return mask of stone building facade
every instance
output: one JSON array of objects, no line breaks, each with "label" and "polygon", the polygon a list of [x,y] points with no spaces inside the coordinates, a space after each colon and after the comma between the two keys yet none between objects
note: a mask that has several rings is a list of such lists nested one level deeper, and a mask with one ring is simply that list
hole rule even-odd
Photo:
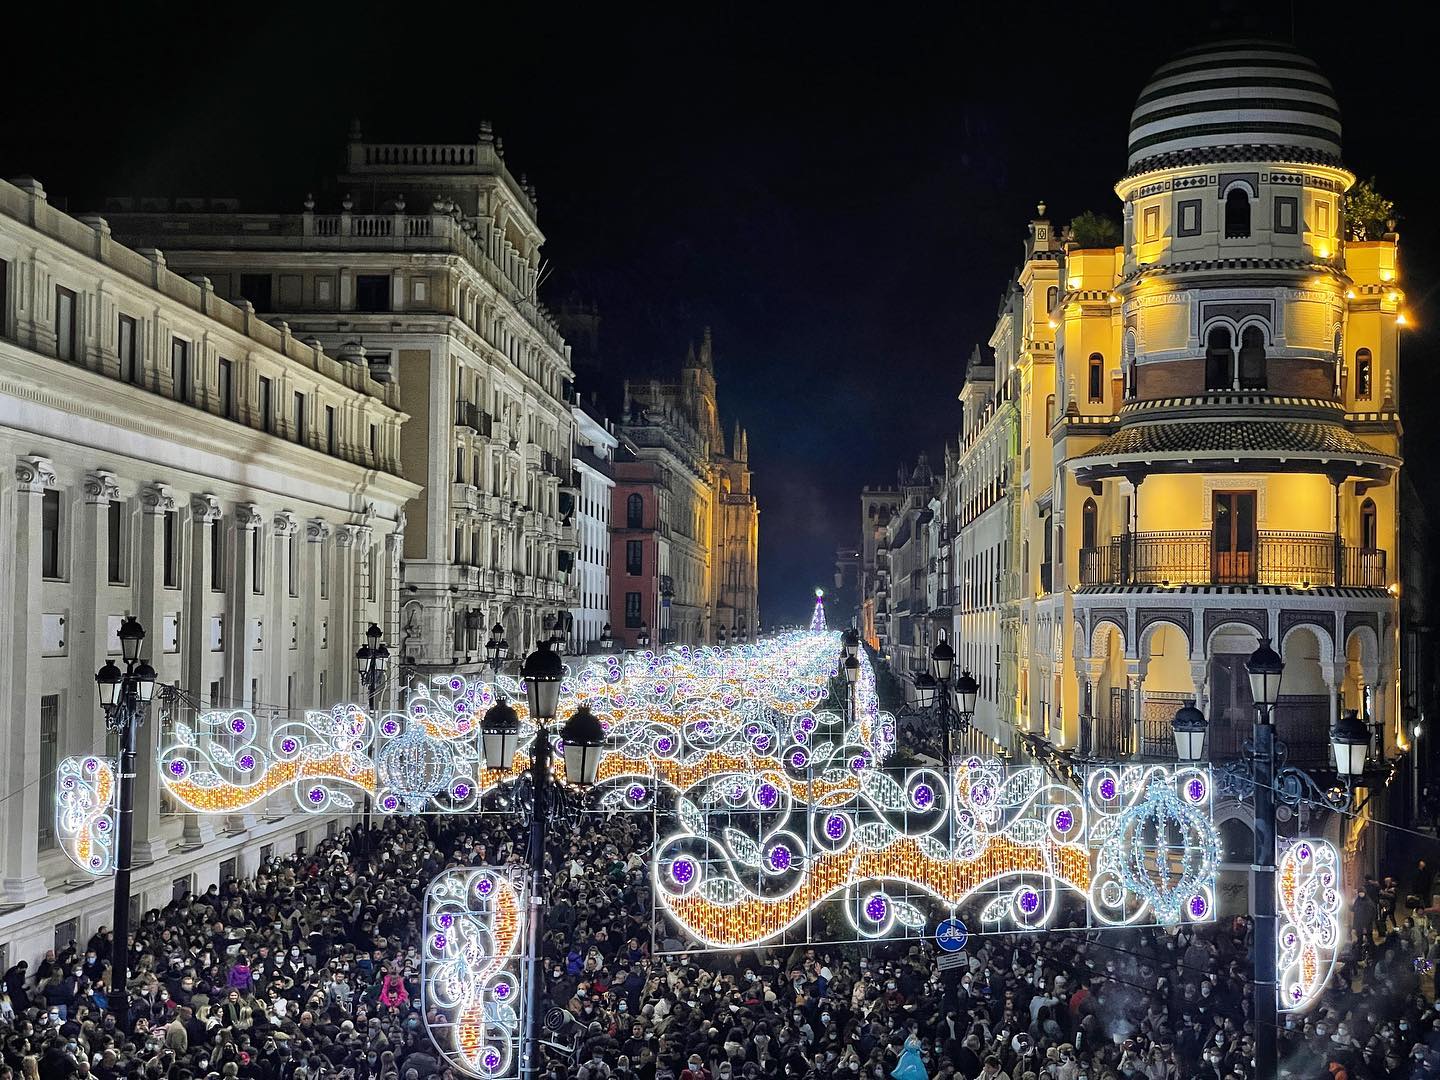
[{"label": "stone building facade", "polygon": [[568,623],[578,584],[569,349],[538,296],[543,242],[534,189],[510,172],[501,142],[485,123],[474,142],[445,145],[369,141],[354,127],[338,182],[339,204],[321,207],[310,197],[297,213],[243,213],[229,200],[116,200],[111,225],[138,244],[163,248],[172,266],[207,280],[217,296],[251,304],[258,314],[398,388],[400,405],[409,417],[400,451],[403,473],[424,489],[410,512],[404,555],[405,595],[398,643],[403,662],[416,672],[481,671],[489,626],[501,622],[517,656],[561,620]]},{"label": "stone building facade", "polygon": [[592,651],[598,646],[604,627],[610,624],[611,558],[610,526],[615,482],[614,462],[618,441],[611,423],[592,405],[580,403],[572,406],[574,429],[573,467],[576,473],[574,487],[576,494],[574,525],[576,532],[575,600],[569,632],[569,651],[582,654]]},{"label": "stone building facade", "polygon": [[14,961],[110,924],[111,882],[85,879],[56,846],[55,768],[61,758],[117,750],[97,702],[95,671],[121,651],[116,634],[123,616],[135,616],[147,631],[144,654],[177,697],[152,704],[140,735],[135,820],[135,896],[141,909],[163,906],[182,888],[203,889],[227,874],[252,873],[269,852],[282,854],[316,840],[337,823],[276,802],[252,814],[214,820],[177,812],[161,801],[154,771],[166,726],[213,708],[247,708],[265,726],[296,712],[359,698],[353,655],[371,621],[395,640],[402,598],[400,560],[407,533],[406,504],[419,489],[400,475],[403,413],[397,387],[218,296],[209,282],[176,275],[160,251],[122,247],[103,218],[75,219],[51,207],[39,182],[0,183],[0,460],[0,655],[6,689],[0,717],[0,941]]}]

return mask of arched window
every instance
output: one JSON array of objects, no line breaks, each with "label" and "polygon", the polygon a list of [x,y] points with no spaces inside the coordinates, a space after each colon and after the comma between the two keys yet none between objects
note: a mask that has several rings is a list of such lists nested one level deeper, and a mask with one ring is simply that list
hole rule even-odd
[{"label": "arched window", "polygon": [[1372,395],[1372,355],[1370,350],[1363,348],[1356,351],[1355,368],[1355,396],[1357,400],[1369,400]]},{"label": "arched window", "polygon": [[639,493],[632,493],[627,500],[627,528],[641,528],[643,520],[643,499]]},{"label": "arched window", "polygon": [[1047,395],[1045,411],[1045,431],[1048,432],[1053,428],[1055,421],[1055,394]]},{"label": "arched window", "polygon": [[1233,373],[1234,363],[1233,338],[1230,329],[1225,326],[1217,326],[1211,329],[1207,339],[1205,382],[1205,390],[1210,391],[1230,390],[1233,386]]},{"label": "arched window", "polygon": [[1264,333],[1260,327],[1252,325],[1246,328],[1242,333],[1239,355],[1239,373],[1241,389],[1262,390],[1266,388],[1266,372],[1264,342]]},{"label": "arched window", "polygon": [[1098,508],[1094,498],[1087,498],[1082,507],[1082,549],[1095,549],[1098,545]]},{"label": "arched window", "polygon": [[1363,500],[1360,510],[1360,536],[1362,549],[1374,550],[1378,548],[1377,511],[1373,500],[1367,497]]},{"label": "arched window", "polygon": [[1088,390],[1090,403],[1101,402],[1104,398],[1103,388],[1104,366],[1103,356],[1099,353],[1092,353],[1089,358],[1088,365]]},{"label": "arched window", "polygon": [[1244,188],[1237,185],[1229,191],[1225,198],[1225,238],[1245,238],[1251,236],[1251,205],[1249,194]]},{"label": "arched window", "polygon": [[1058,301],[1058,293],[1059,291],[1057,286],[1051,286],[1047,289],[1046,296],[1046,308],[1048,314],[1054,311]]}]

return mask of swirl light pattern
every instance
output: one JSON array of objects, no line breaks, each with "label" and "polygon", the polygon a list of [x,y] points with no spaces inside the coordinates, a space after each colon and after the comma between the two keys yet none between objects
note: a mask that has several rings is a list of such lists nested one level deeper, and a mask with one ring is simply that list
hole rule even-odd
[{"label": "swirl light pattern", "polygon": [[1340,912],[1342,906],[1340,858],[1333,845],[1322,839],[1305,838],[1293,841],[1284,849],[1277,867],[1277,896],[1280,917],[1277,938],[1277,958],[1279,1009],[1298,1013],[1312,1006],[1332,974],[1341,941]]},{"label": "swirl light pattern", "polygon": [[116,822],[116,765],[114,759],[92,756],[62,759],[57,770],[56,837],[59,845],[72,862],[88,874],[99,877],[110,874],[114,868],[114,849],[113,838]]},{"label": "swirl light pattern", "polygon": [[519,1018],[524,986],[519,946],[523,929],[526,891],[521,875],[511,876],[499,867],[446,871],[435,878],[426,890],[423,919],[422,987],[425,1020],[432,1040],[450,1065],[467,1074],[488,1080],[515,1075],[518,1060]]}]

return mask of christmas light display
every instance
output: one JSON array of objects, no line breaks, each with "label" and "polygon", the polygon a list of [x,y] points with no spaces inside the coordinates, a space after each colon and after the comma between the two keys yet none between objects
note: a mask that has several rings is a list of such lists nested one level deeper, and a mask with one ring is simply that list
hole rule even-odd
[{"label": "christmas light display", "polygon": [[426,891],[423,916],[421,979],[425,1021],[432,1040],[450,1065],[471,1076],[492,1080],[516,1074],[521,1003],[524,999],[523,966],[519,960],[526,892],[522,875],[497,868],[447,870],[433,880]]},{"label": "christmas light display", "polygon": [[1276,944],[1279,1006],[1284,1011],[1299,1012],[1311,1007],[1329,981],[1342,940],[1340,914],[1342,905],[1341,864],[1336,849],[1327,840],[1306,838],[1290,842],[1282,853],[1277,868],[1277,897],[1280,917]]},{"label": "christmas light display", "polygon": [[810,626],[810,632],[826,632],[827,626],[823,598],[823,589],[818,588],[815,590],[816,602]]},{"label": "christmas light display", "polygon": [[88,755],[82,758],[65,758],[57,768],[56,837],[59,845],[72,862],[89,875],[106,876],[114,870],[114,849],[113,838],[116,822],[115,801],[117,789],[115,760]]}]

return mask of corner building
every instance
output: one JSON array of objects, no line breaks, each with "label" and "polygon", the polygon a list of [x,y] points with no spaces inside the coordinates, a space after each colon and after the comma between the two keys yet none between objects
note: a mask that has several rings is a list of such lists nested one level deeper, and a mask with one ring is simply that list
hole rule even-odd
[{"label": "corner building", "polygon": [[[958,638],[978,635],[976,665],[995,652],[1016,664],[1010,742],[1022,731],[1097,756],[1174,757],[1170,719],[1192,696],[1210,720],[1209,753],[1217,759],[1238,755],[1254,715],[1244,660],[1267,637],[1286,662],[1276,725],[1296,765],[1329,767],[1328,729],[1343,708],[1358,709],[1387,755],[1408,748],[1398,703],[1399,340],[1404,324],[1397,235],[1365,241],[1347,239],[1343,197],[1356,179],[1342,163],[1338,104],[1316,65],[1285,44],[1233,40],[1190,50],[1159,69],[1141,94],[1132,117],[1128,169],[1115,188],[1123,204],[1124,243],[1115,249],[1084,249],[1055,230],[1042,211],[1031,224],[1024,262],[997,325],[995,366],[972,379],[1015,386],[1019,433],[1010,485],[1002,447],[986,437],[1006,412],[992,407],[962,439],[961,462],[981,451],[982,507],[1008,497],[1018,515],[1009,564],[1019,587],[982,620],[956,614]],[[960,514],[955,568],[1003,540],[1003,530],[964,546],[986,516],[971,510]],[[1247,852],[1247,832],[1226,837],[1226,851]],[[1018,621],[1018,648],[1006,645],[1004,626]]]}]

